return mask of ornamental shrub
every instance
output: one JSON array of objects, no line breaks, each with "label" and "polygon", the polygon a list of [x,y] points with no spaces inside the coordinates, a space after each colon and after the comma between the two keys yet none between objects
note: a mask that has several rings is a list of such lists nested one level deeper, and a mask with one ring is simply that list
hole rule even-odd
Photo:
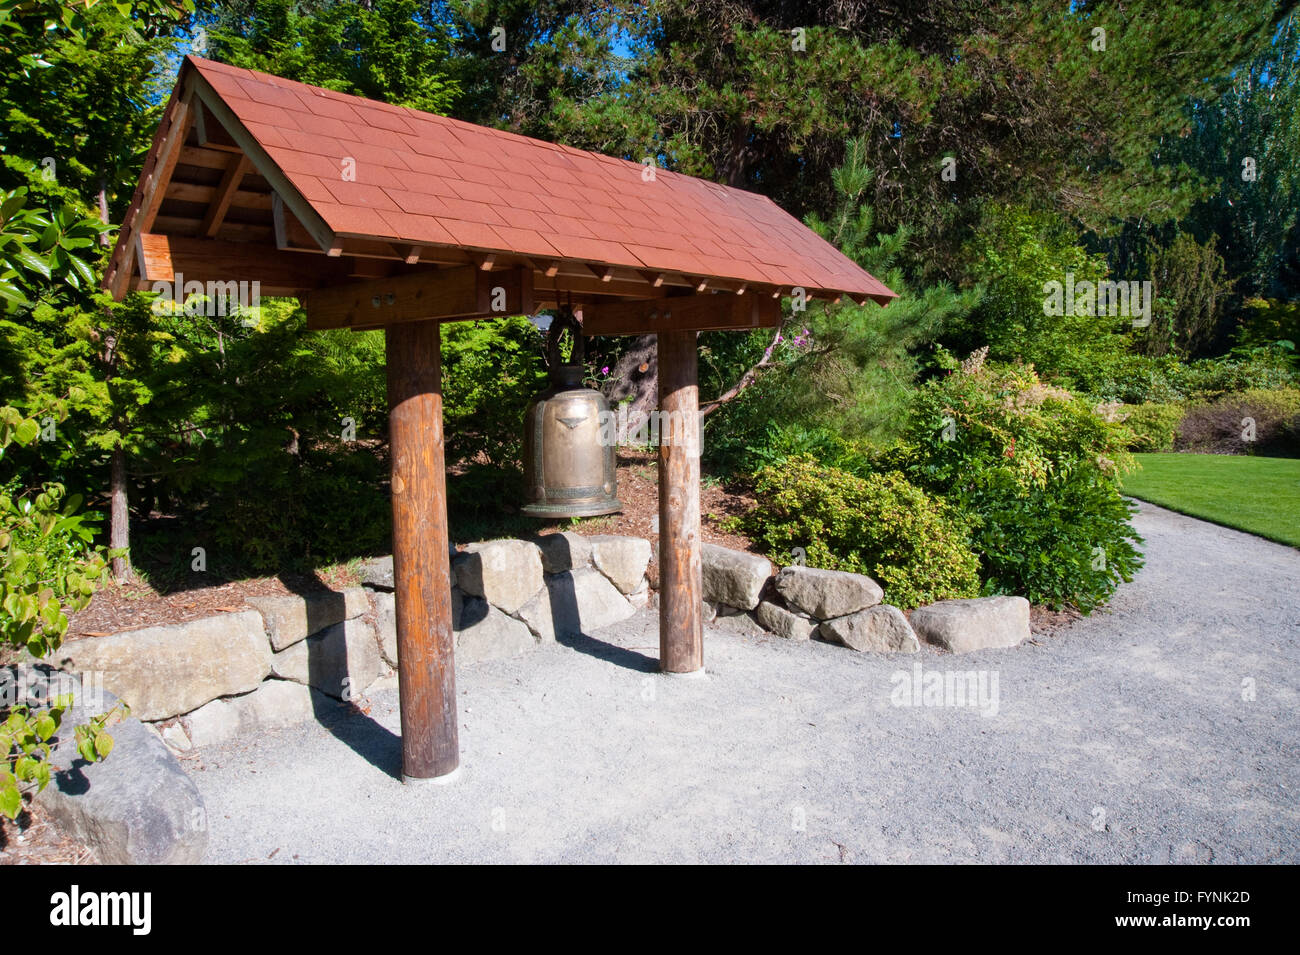
[{"label": "ornamental shrub", "polygon": [[1174,450],[1175,437],[1186,410],[1180,403],[1149,403],[1127,406],[1122,409],[1123,423],[1130,435],[1125,444],[1128,450],[1144,452],[1165,452]]},{"label": "ornamental shrub", "polygon": [[[107,574],[107,561],[113,554],[93,545],[93,515],[80,512],[80,498],[66,496],[62,486],[53,482],[25,491],[15,479],[0,489],[0,647],[8,652],[23,650],[39,658],[58,649],[69,627],[68,613],[82,609]],[[64,712],[73,701],[67,694],[36,710],[21,700],[0,699],[0,812],[13,820],[22,810],[24,796],[41,791],[51,780],[51,741],[59,730]],[[103,714],[74,729],[78,752],[89,762],[109,754],[114,743],[106,728],[110,714]],[[36,419],[24,418],[16,408],[0,406],[0,461],[10,445],[30,445],[40,430]]]},{"label": "ornamental shrub", "polygon": [[804,454],[761,469],[756,476],[757,505],[737,523],[779,564],[789,564],[796,548],[802,548],[808,566],[856,572],[872,576],[884,589],[886,602],[908,608],[946,598],[975,596],[979,591],[978,561],[970,547],[970,531],[966,522],[952,509],[915,486],[899,473],[873,473],[864,478],[819,463]]},{"label": "ornamental shrub", "polygon": [[1215,453],[1256,454],[1279,456],[1300,456],[1300,388],[1252,389],[1223,396],[1214,401],[1189,405],[1180,421],[1174,446],[1178,450]]},{"label": "ornamental shrub", "polygon": [[960,366],[948,356],[940,356],[950,372],[919,389],[905,443],[882,456],[882,461],[902,469],[912,482],[957,507],[972,522],[972,546],[980,558],[984,594],[1014,593],[1053,607],[1071,604],[1086,612],[1107,599],[1121,581],[1130,581],[1142,562],[1135,544],[1142,542],[1128,522],[1133,508],[1120,494],[1117,478],[1132,465],[1124,446],[1127,435],[1113,406],[1095,406],[1064,390],[1041,382],[1031,366],[986,363],[978,352]]}]

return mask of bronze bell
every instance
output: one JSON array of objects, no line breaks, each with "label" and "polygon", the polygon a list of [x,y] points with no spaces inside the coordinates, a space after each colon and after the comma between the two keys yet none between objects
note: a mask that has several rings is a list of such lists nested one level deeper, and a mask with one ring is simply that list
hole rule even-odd
[{"label": "bronze bell", "polygon": [[[524,461],[527,502],[520,510],[531,517],[566,518],[602,515],[622,510],[618,499],[614,440],[609,440],[611,413],[607,399],[599,392],[582,386],[582,327],[567,307],[552,321],[547,342],[547,355],[552,385],[533,400],[525,414]],[[569,362],[562,361],[559,344],[566,330],[574,341]]]}]

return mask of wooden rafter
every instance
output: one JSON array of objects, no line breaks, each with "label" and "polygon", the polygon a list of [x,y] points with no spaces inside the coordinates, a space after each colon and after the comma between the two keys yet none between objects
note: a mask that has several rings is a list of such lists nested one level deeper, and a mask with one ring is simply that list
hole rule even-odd
[{"label": "wooden rafter", "polygon": [[208,238],[215,237],[222,225],[240,184],[252,164],[244,153],[239,153],[232,157],[215,192],[199,229],[201,235]]},{"label": "wooden rafter", "polygon": [[196,139],[200,146],[205,148],[237,153],[243,151],[221,124],[212,119],[203,105],[199,103],[195,108],[193,121],[196,135]]}]

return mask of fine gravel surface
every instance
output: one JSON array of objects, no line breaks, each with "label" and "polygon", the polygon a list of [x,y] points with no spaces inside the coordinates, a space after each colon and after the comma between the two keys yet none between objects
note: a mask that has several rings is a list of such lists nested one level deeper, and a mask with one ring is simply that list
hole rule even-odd
[{"label": "fine gravel surface", "polygon": [[[649,610],[622,625],[521,657],[461,668],[458,674],[462,767],[449,785],[401,785],[396,690],[371,692],[368,716],[340,709],[311,724],[205,750],[185,763],[207,804],[211,862],[386,863],[411,862],[952,862],[1300,863],[1300,719],[1300,551],[1143,504],[1134,524],[1146,540],[1147,566],[1109,605],[1060,634],[1008,650],[883,656],[762,635],[744,616],[707,627],[705,678],[668,677],[656,673],[657,621]],[[982,693],[908,699],[918,665],[925,675],[973,672]]]}]

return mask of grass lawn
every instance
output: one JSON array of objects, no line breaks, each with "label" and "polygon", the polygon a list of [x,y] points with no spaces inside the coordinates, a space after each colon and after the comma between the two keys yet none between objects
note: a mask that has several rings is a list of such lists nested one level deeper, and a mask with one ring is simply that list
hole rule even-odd
[{"label": "grass lawn", "polygon": [[1122,490],[1129,495],[1192,516],[1241,530],[1296,547],[1300,547],[1300,459],[1184,453],[1135,454],[1143,469],[1124,477]]}]

